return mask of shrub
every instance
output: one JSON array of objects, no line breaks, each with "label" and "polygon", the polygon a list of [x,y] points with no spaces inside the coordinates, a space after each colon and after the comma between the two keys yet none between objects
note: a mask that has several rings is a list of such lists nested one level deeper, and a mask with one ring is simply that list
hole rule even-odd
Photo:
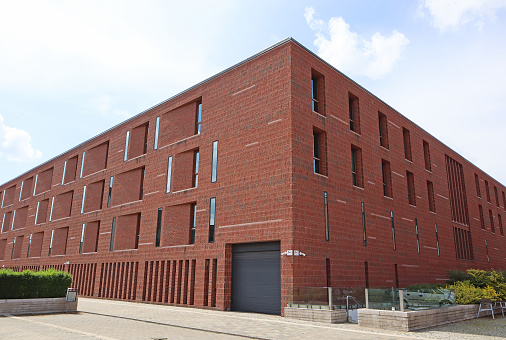
[{"label": "shrub", "polygon": [[43,271],[34,272],[27,270],[20,272],[15,272],[9,269],[0,269],[0,294],[0,299],[42,298],[65,297],[67,289],[72,285],[72,275],[66,272],[50,269]]},{"label": "shrub", "polygon": [[448,274],[449,279],[447,280],[447,284],[452,285],[459,281],[462,282],[468,280],[470,280],[470,275],[464,271],[456,270],[450,270],[449,269]]},{"label": "shrub", "polygon": [[455,290],[457,304],[478,304],[480,299],[490,299],[495,302],[499,297],[493,287],[487,286],[483,288],[477,287],[472,284],[469,280],[457,282],[453,285],[448,286],[447,288]]}]

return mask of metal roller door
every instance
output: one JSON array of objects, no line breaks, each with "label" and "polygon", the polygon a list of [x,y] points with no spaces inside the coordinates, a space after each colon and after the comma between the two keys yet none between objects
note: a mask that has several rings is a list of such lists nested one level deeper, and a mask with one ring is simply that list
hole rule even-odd
[{"label": "metal roller door", "polygon": [[281,288],[280,265],[280,242],[265,242],[261,243],[239,244],[233,245],[232,264],[232,300],[231,302],[232,310],[238,311],[253,312],[279,315],[281,312]]}]

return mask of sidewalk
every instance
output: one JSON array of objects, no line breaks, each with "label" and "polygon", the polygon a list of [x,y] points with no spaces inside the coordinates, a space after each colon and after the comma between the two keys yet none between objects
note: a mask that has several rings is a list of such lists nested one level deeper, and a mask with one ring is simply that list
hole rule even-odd
[{"label": "sidewalk", "polygon": [[[0,339],[124,339],[305,339],[400,339],[430,338],[435,339],[503,339],[506,334],[506,318],[499,317],[489,322],[487,318],[476,320],[480,326],[475,326],[470,322],[439,327],[423,332],[409,333],[362,328],[352,324],[326,324],[294,320],[278,316],[235,312],[229,312],[160,305],[80,298],[78,307],[79,313],[71,314],[57,314],[33,316],[0,317]],[[477,336],[475,331],[482,331],[485,336]],[[491,334],[487,329],[493,329]],[[450,329],[441,331],[445,327]]]}]

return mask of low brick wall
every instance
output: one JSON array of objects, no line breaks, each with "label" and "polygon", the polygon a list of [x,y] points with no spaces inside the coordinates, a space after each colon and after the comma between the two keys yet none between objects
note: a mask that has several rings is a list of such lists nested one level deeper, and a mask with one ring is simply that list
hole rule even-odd
[{"label": "low brick wall", "polygon": [[[439,325],[472,319],[477,317],[478,305],[459,305],[434,309],[402,312],[398,311],[363,309],[358,309],[358,322],[359,326],[393,330],[412,331]],[[490,313],[483,313],[479,316],[484,316]]]},{"label": "low brick wall", "polygon": [[343,323],[347,322],[346,310],[333,310],[301,308],[291,307],[284,307],[284,317],[293,318],[302,320],[329,323]]},{"label": "low brick wall", "polygon": [[[0,300],[0,314],[20,315],[21,314],[33,314],[56,313],[66,312],[67,306],[66,297],[60,298],[48,298],[26,299],[6,299]],[[76,312],[78,301],[73,302],[69,302],[68,312]]]}]

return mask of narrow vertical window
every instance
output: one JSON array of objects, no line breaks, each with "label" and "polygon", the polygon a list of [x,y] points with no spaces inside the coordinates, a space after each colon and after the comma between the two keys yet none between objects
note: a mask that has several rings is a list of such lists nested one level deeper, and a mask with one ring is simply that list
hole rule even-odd
[{"label": "narrow vertical window", "polygon": [[80,172],[80,178],[82,178],[83,174],[84,167],[85,157],[85,152],[83,152],[82,157],[81,167]]},{"label": "narrow vertical window", "polygon": [[360,134],[360,126],[359,105],[359,101],[358,97],[350,93],[348,93],[349,105],[349,118],[350,130],[358,134]]},{"label": "narrow vertical window", "polygon": [[328,204],[328,193],[326,192],[324,192],[324,209],[325,227],[325,240],[328,241],[329,241],[329,223]]},{"label": "narrow vertical window", "polygon": [[499,228],[501,236],[504,236],[503,224],[502,223],[502,218],[500,214],[498,214],[498,218]]},{"label": "narrow vertical window", "polygon": [[497,208],[498,207],[500,207],[499,198],[497,186],[494,186],[494,191],[496,203]]},{"label": "narrow vertical window", "polygon": [[415,218],[415,228],[417,244],[417,249],[419,255],[420,253],[420,246],[419,235],[419,231],[418,227],[417,218]]},{"label": "narrow vertical window", "polygon": [[428,195],[429,209],[430,211],[435,213],[436,211],[435,204],[435,200],[434,193],[433,184],[431,181],[427,180],[427,191]]},{"label": "narrow vertical window", "polygon": [[195,244],[196,223],[196,218],[197,206],[196,204],[192,204],[191,207],[191,220],[190,239],[190,244]]},{"label": "narrow vertical window", "polygon": [[362,149],[353,145],[351,147],[351,151],[352,173],[352,184],[355,186],[364,188],[363,181],[362,156]]},{"label": "narrow vertical window", "polygon": [[438,233],[437,224],[435,224],[436,241],[437,249],[437,253],[439,257],[440,255],[440,249],[439,242]]},{"label": "narrow vertical window", "polygon": [[172,167],[172,156],[170,156],[168,157],[167,174],[166,191],[166,193],[170,193],[171,189],[171,185]]},{"label": "narrow vertical window", "polygon": [[82,226],[82,231],[80,241],[79,254],[81,254],[83,249],[83,245],[85,229],[85,223],[83,223]]},{"label": "narrow vertical window", "polygon": [[487,259],[488,263],[490,261],[489,254],[487,239],[485,238],[486,251]]},{"label": "narrow vertical window", "polygon": [[193,170],[194,168],[193,181],[193,187],[197,187],[198,186],[198,182],[199,164],[199,151],[195,151],[194,154],[194,163]]},{"label": "narrow vertical window", "polygon": [[489,216],[491,229],[492,233],[495,233],[495,226],[493,217],[493,213],[492,210],[489,210]]},{"label": "narrow vertical window", "polygon": [[37,205],[35,219],[35,223],[34,223],[36,226],[38,217],[40,202],[37,202]]},{"label": "narrow vertical window", "polygon": [[423,139],[424,162],[425,160],[425,169],[429,171],[432,171],[431,165],[430,152],[429,143]]},{"label": "narrow vertical window", "polygon": [[399,281],[398,268],[397,264],[394,264],[395,280],[396,288],[399,288],[400,284],[399,286]]},{"label": "narrow vertical window", "polygon": [[[22,193],[23,191],[24,181],[22,181],[21,188],[20,187],[20,192],[18,201],[21,201]],[[496,196],[497,194],[497,187],[496,189]]]},{"label": "narrow vertical window", "polygon": [[14,210],[13,215],[11,226],[11,229],[12,231],[14,226],[16,214],[16,210]]},{"label": "narrow vertical window", "polygon": [[110,245],[109,250],[112,251],[113,251],[114,245],[115,229],[116,221],[116,217],[113,217],[112,224],[110,240]]},{"label": "narrow vertical window", "polygon": [[392,184],[391,167],[390,162],[387,161],[382,159],[382,172],[383,190],[384,196],[392,198],[393,196],[392,188]]},{"label": "narrow vertical window", "polygon": [[312,76],[311,80],[312,100],[312,110],[316,112],[319,112],[318,93],[318,79],[314,76]]},{"label": "narrow vertical window", "polygon": [[331,287],[331,267],[330,258],[326,258],[325,260],[326,268],[326,287]]},{"label": "narrow vertical window", "polygon": [[51,256],[52,247],[53,243],[54,233],[54,228],[51,233],[50,245],[49,246],[48,256]]},{"label": "narrow vertical window", "polygon": [[412,161],[411,144],[410,135],[410,131],[407,129],[403,127],[403,141],[404,147],[405,159]]},{"label": "narrow vertical window", "polygon": [[113,176],[111,176],[110,179],[110,183],[108,192],[108,196],[107,207],[108,209],[111,205],[111,201],[113,185]]},{"label": "narrow vertical window", "polygon": [[1,233],[3,233],[4,226],[5,220],[5,213],[3,216],[2,222]]},{"label": "narrow vertical window", "polygon": [[49,220],[50,222],[52,221],[52,217],[54,204],[54,198],[53,196],[51,205],[50,214]]},{"label": "narrow vertical window", "polygon": [[393,249],[396,250],[396,243],[395,230],[394,219],[394,215],[393,211],[390,212],[391,218],[392,235],[393,245]]},{"label": "narrow vertical window", "polygon": [[32,240],[32,238],[33,234],[30,234],[29,242],[27,252],[27,257],[29,257],[31,244]]},{"label": "narrow vertical window", "polygon": [[[38,175],[37,173],[35,180],[33,195],[34,196],[35,196],[37,185],[38,179]],[[3,198],[2,200],[2,208],[3,206]],[[5,191],[4,194],[5,196]]]},{"label": "narrow vertical window", "polygon": [[81,213],[82,214],[84,210],[84,207],[86,195],[86,186],[84,186],[83,193],[81,208],[80,214]]},{"label": "narrow vertical window", "polygon": [[480,187],[479,178],[477,174],[475,174],[475,178],[476,190],[477,196],[481,198],[481,192]]},{"label": "narrow vertical window", "polygon": [[485,225],[483,209],[481,205],[479,205],[479,209],[480,219],[481,227],[484,231],[485,229]]},{"label": "narrow vertical window", "polygon": [[387,116],[380,112],[378,112],[379,129],[380,143],[381,146],[387,149],[389,149],[388,133],[388,129]]},{"label": "narrow vertical window", "polygon": [[127,131],[126,134],[125,145],[124,156],[124,160],[125,162],[128,158],[129,139],[130,135],[130,131]]},{"label": "narrow vertical window", "polygon": [[488,182],[489,181],[485,180],[485,186],[487,198],[487,200],[490,204],[491,202],[490,192],[489,187]]},{"label": "narrow vertical window", "polygon": [[408,200],[410,205],[415,206],[416,206],[416,195],[415,190],[414,175],[412,172],[408,171],[406,171],[407,184],[408,194]]},{"label": "narrow vertical window", "polygon": [[16,248],[16,243],[17,237],[14,237],[12,250],[11,253],[11,259],[13,259],[14,252],[15,246]]},{"label": "narrow vertical window", "polygon": [[211,182],[213,183],[217,181],[217,167],[218,147],[218,141],[214,141],[213,143],[212,152],[212,163]]},{"label": "narrow vertical window", "polygon": [[159,247],[161,242],[161,237],[162,219],[162,214],[163,210],[162,208],[158,208],[157,218],[156,235],[155,243],[155,247]]},{"label": "narrow vertical window", "polygon": [[210,199],[209,220],[209,235],[208,239],[209,243],[213,243],[215,240],[215,222],[216,202],[216,198],[214,197]]},{"label": "narrow vertical window", "polygon": [[363,233],[363,242],[364,246],[367,246],[367,242],[366,227],[366,220],[365,209],[365,205],[363,201],[361,204],[362,221]]},{"label": "narrow vertical window", "polygon": [[158,149],[159,133],[160,121],[160,117],[159,115],[156,119],[155,129],[154,146],[154,150],[156,150]]},{"label": "narrow vertical window", "polygon": [[201,130],[201,122],[202,106],[202,102],[198,102],[197,104],[196,121],[195,130],[195,134],[200,134]]},{"label": "narrow vertical window", "polygon": [[368,261],[364,261],[365,275],[365,288],[369,288],[369,270]]},{"label": "narrow vertical window", "polygon": [[66,170],[67,164],[67,159],[64,163],[64,165],[62,179],[61,185],[65,184],[64,183]]},{"label": "narrow vertical window", "polygon": [[2,196],[2,200],[1,207],[3,208],[4,201],[5,197],[5,191],[4,191]]},{"label": "narrow vertical window", "polygon": [[320,164],[320,147],[319,134],[314,131],[313,132],[313,168],[315,173],[321,173]]}]

